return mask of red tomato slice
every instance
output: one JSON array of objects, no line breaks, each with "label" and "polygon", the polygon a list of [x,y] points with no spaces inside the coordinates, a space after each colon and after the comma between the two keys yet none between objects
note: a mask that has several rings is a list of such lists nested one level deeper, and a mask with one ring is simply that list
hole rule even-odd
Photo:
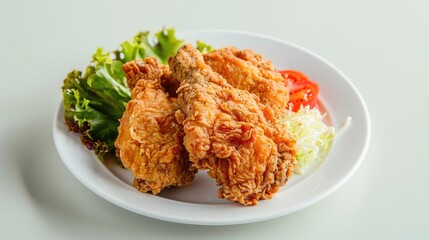
[{"label": "red tomato slice", "polygon": [[309,106],[311,109],[317,105],[317,97],[320,90],[318,84],[308,79],[306,75],[301,72],[294,70],[283,70],[279,71],[285,79],[284,83],[289,91],[290,96],[289,100],[288,105],[294,112],[298,111],[300,109],[301,105],[305,106]]}]

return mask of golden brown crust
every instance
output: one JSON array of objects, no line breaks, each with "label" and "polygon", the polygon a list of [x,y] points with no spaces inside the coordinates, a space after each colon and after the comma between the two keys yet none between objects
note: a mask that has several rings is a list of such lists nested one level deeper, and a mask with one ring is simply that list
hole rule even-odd
[{"label": "golden brown crust", "polygon": [[178,102],[182,107],[180,113],[176,113],[177,120],[183,124],[185,133],[184,144],[190,155],[190,159],[198,169],[207,169],[210,176],[214,178],[221,187],[218,193],[219,197],[238,202],[244,205],[257,205],[259,199],[269,199],[284,185],[291,175],[295,164],[295,140],[290,137],[282,126],[276,124],[272,116],[265,109],[270,108],[260,103],[257,96],[246,91],[235,88],[228,83],[223,77],[213,71],[205,62],[201,53],[189,45],[185,45],[169,61],[172,79],[180,82]]},{"label": "golden brown crust", "polygon": [[204,55],[204,60],[206,64],[210,66],[213,71],[219,74],[226,79],[228,83],[237,88],[248,91],[259,97],[262,104],[267,105],[268,108],[274,110],[273,115],[278,116],[283,112],[287,105],[289,94],[283,82],[283,78],[270,61],[264,59],[262,55],[256,54],[250,50],[242,50],[232,47],[225,47],[211,52]]},{"label": "golden brown crust", "polygon": [[197,170],[188,162],[188,155],[183,145],[183,138],[184,134],[182,126],[177,121],[174,112],[180,108],[175,98],[169,97],[161,84],[162,76],[165,76],[165,70],[169,68],[161,67],[153,58],[146,58],[144,61],[136,60],[126,64],[123,67],[132,89],[132,98],[127,105],[126,110],[120,120],[120,125],[118,129],[119,134],[115,143],[118,157],[120,158],[125,168],[130,169],[136,179],[133,184],[139,191],[157,194],[165,188],[172,186],[182,186],[192,181]]}]

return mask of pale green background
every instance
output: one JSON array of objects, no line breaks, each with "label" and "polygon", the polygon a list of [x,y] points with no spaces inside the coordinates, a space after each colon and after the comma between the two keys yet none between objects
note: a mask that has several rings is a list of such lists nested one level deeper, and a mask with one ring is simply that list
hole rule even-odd
[{"label": "pale green background", "polygon": [[[429,117],[427,93],[429,86],[429,2],[424,0],[391,1],[375,0],[351,1],[330,0],[326,1],[167,1],[163,0],[109,1],[9,1],[1,0],[0,7],[0,199],[0,239],[217,239],[429,239],[429,187],[427,174],[429,167],[429,134],[428,121]],[[141,30],[158,30],[164,26],[185,30],[212,28],[251,31],[282,38],[305,47],[327,59],[341,69],[353,82],[366,100],[372,119],[372,141],[366,158],[356,173],[342,188],[315,205],[290,215],[259,223],[231,226],[195,226],[164,222],[135,214],[109,203],[96,195],[79,183],[64,166],[57,153],[52,141],[52,118],[61,98],[59,89],[66,74],[72,68],[82,69],[97,46],[114,49],[118,43]]]}]

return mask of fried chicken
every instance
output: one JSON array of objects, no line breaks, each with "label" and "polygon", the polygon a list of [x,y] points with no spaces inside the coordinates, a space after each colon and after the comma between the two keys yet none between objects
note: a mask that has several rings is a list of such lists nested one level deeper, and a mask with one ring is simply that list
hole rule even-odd
[{"label": "fried chicken", "polygon": [[169,73],[168,66],[161,66],[155,58],[147,58],[143,61],[135,60],[124,65],[123,68],[132,91],[132,98],[127,105],[126,110],[120,120],[120,125],[118,129],[119,134],[115,143],[117,154],[126,168],[131,170],[135,178],[133,186],[142,192],[151,192],[156,195],[162,190],[171,186],[184,186],[193,180],[196,170],[190,163],[188,159],[188,154],[183,146],[183,140],[184,134],[182,126],[178,123],[175,117],[175,111],[180,108],[176,98],[170,97],[161,84],[162,80],[169,80]]},{"label": "fried chicken", "polygon": [[264,59],[262,55],[257,54],[250,50],[240,50],[234,47],[226,47],[204,54],[205,63],[211,67],[213,71],[219,74],[226,79],[228,83],[237,88],[249,91],[259,97],[261,102],[269,108],[273,110],[273,115],[278,116],[285,111],[289,97],[289,94],[283,82],[283,79],[281,75],[275,68],[271,61]]},{"label": "fried chicken", "polygon": [[[142,61],[140,60],[136,61],[132,61],[128,63],[123,65],[123,69],[126,75],[127,80],[127,84],[130,90],[133,90],[139,80],[144,79],[160,79],[160,82],[165,91],[169,94],[170,97],[177,97],[176,91],[180,84],[178,81],[173,81],[170,76],[170,71],[168,66],[160,64],[156,58],[148,57]],[[136,93],[141,92],[139,91],[135,91]]]},{"label": "fried chicken", "polygon": [[228,83],[223,77],[213,71],[205,62],[202,54],[190,45],[184,45],[169,61],[172,79],[180,82],[181,84],[178,90],[178,102],[182,106],[181,111],[176,112],[177,119],[183,124],[185,133],[184,144],[190,155],[190,159],[197,169],[208,169],[208,174],[221,186],[217,196],[246,205],[257,205],[260,199],[269,199],[285,184],[292,174],[295,164],[295,140],[290,137],[284,127],[277,125],[271,115],[265,113],[261,108],[268,108],[260,103],[257,96],[246,91],[235,88]]}]

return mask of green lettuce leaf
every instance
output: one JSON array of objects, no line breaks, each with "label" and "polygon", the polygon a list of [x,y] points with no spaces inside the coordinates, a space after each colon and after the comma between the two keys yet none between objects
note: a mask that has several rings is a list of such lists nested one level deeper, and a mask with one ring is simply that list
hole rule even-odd
[{"label": "green lettuce leaf", "polygon": [[213,49],[214,48],[210,45],[204,42],[198,40],[197,43],[197,48],[200,52],[204,54],[205,53],[211,52]]},{"label": "green lettuce leaf", "polygon": [[125,76],[122,70],[123,63],[119,61],[110,59],[109,53],[104,53],[101,49],[97,49],[97,52],[93,56],[90,67],[88,66],[84,75],[79,71],[75,70],[69,73],[64,82],[62,89],[65,121],[70,131],[81,133],[81,139],[83,144],[89,149],[94,150],[98,158],[102,160],[105,153],[114,151],[114,142],[117,136],[117,127],[120,125],[118,120],[122,115],[125,110],[126,105],[130,98],[130,93],[126,85]]},{"label": "green lettuce leaf", "polygon": [[147,32],[143,32],[139,33],[131,40],[121,43],[119,49],[112,54],[109,52],[104,52],[101,47],[93,54],[92,59],[84,74],[80,71],[74,70],[68,74],[63,83],[62,90],[65,122],[69,130],[80,133],[82,143],[89,149],[94,150],[99,159],[103,160],[106,153],[114,153],[114,143],[118,134],[119,119],[121,118],[123,113],[130,98],[130,92],[126,84],[126,79],[122,69],[123,64],[134,59],[143,59],[146,57],[156,57],[160,62],[165,64],[170,56],[175,54],[179,48],[183,45],[183,41],[176,39],[174,29],[163,29],[153,37]]},{"label": "green lettuce leaf", "polygon": [[134,36],[133,41],[126,41],[121,44],[119,50],[115,52],[116,58],[120,59],[124,62],[128,62],[135,59],[143,59],[146,57],[155,57],[163,64],[167,64],[168,58],[173,55],[175,55],[177,51],[184,43],[183,41],[176,38],[175,33],[175,29],[163,29],[155,34],[155,37],[151,37],[149,32],[141,32]]}]

